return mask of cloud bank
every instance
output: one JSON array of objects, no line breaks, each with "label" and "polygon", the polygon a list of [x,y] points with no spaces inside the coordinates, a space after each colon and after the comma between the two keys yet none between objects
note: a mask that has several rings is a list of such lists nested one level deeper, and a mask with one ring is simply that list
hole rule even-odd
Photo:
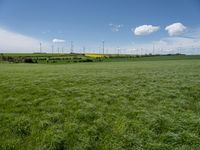
[{"label": "cloud bank", "polygon": [[135,35],[139,36],[152,34],[153,33],[159,30],[161,28],[159,26],[147,25],[144,25],[137,27],[134,29],[131,30],[133,31]]},{"label": "cloud bank", "polygon": [[10,31],[6,30],[7,29],[0,28],[0,53],[9,53],[13,52],[30,53],[34,52],[39,51],[39,43],[41,42],[43,43],[43,47],[45,50],[48,46],[48,44],[37,39],[24,35]]},{"label": "cloud bank", "polygon": [[165,30],[167,31],[170,36],[178,36],[183,34],[187,28],[186,29],[186,25],[185,27],[182,23],[174,23],[168,26],[166,26]]},{"label": "cloud bank", "polygon": [[[200,50],[199,52],[200,46],[200,39],[196,39],[179,37],[166,37],[168,38],[163,38],[157,41],[148,42],[142,43],[127,43],[123,45],[120,46],[120,48],[110,48],[110,53],[117,53],[124,54],[122,53],[129,54],[152,54],[174,54],[178,53],[187,54],[200,54]],[[121,50],[118,50],[119,49]]]}]

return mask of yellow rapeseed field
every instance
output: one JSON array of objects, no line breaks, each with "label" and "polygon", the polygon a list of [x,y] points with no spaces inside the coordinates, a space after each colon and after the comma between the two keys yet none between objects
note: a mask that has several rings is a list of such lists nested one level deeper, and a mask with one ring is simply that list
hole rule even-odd
[{"label": "yellow rapeseed field", "polygon": [[85,54],[86,57],[97,58],[105,58],[106,56],[102,54]]}]

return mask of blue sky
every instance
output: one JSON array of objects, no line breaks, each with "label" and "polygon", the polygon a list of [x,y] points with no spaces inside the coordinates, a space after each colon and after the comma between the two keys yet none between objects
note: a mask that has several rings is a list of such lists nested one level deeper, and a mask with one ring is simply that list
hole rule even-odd
[{"label": "blue sky", "polygon": [[[87,49],[100,49],[102,40],[104,40],[108,49],[114,49],[118,47],[122,47],[125,49],[132,49],[143,48],[150,49],[152,43],[156,43],[161,49],[163,42],[164,42],[171,43],[168,41],[173,41],[173,48],[179,46],[175,45],[178,39],[179,44],[184,46],[185,41],[190,42],[199,41],[193,44],[197,47],[199,46],[200,16],[200,0],[13,0],[0,0],[0,28],[4,34],[10,34],[4,36],[3,33],[0,37],[1,42],[1,37],[8,40],[23,37],[22,41],[28,38],[35,41],[30,44],[36,44],[29,47],[38,47],[37,41],[43,41],[45,46],[44,50],[48,51],[53,39],[61,39],[66,41],[66,49],[69,48],[69,42],[73,39],[77,50],[84,46],[89,48]],[[169,34],[168,30],[165,30],[166,27],[175,23],[180,23],[186,28],[181,33],[173,36]],[[142,30],[147,28],[148,30],[153,29],[152,27],[160,27],[150,33],[136,35],[134,32],[137,27],[143,26],[144,25],[153,25],[151,26],[143,27]],[[20,51],[20,48],[23,49],[20,43],[12,41],[16,47],[6,48],[6,42],[3,43],[4,47],[0,47],[10,52],[15,51]],[[167,50],[166,43],[162,46]],[[191,48],[193,43],[189,43]],[[32,48],[30,51],[34,51]]]}]

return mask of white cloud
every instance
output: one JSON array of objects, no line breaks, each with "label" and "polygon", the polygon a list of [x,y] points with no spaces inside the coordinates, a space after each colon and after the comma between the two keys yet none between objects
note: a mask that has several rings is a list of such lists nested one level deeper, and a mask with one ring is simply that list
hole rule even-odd
[{"label": "white cloud", "polygon": [[112,31],[115,32],[119,32],[120,30],[121,27],[122,29],[123,25],[118,24],[120,25],[111,24],[113,23],[109,24],[109,26],[110,26]]},{"label": "white cloud", "polygon": [[172,24],[166,27],[165,30],[169,32],[167,33],[171,36],[177,36],[183,34],[184,32],[187,28],[181,23],[176,23]]},{"label": "white cloud", "polygon": [[42,42],[43,44],[43,50],[47,49],[48,45],[48,43],[47,42],[43,42],[37,39],[18,33],[13,32],[2,28],[0,28],[0,52],[6,53],[7,52],[19,52],[24,53],[22,52],[30,53],[34,52],[39,51],[39,43]]},{"label": "white cloud", "polygon": [[65,43],[66,41],[62,39],[56,39],[56,38],[51,41],[54,43]]},{"label": "white cloud", "polygon": [[159,30],[161,28],[159,26],[147,25],[144,25],[137,27],[134,29],[131,30],[133,31],[135,35],[139,36],[144,35],[148,35]]}]

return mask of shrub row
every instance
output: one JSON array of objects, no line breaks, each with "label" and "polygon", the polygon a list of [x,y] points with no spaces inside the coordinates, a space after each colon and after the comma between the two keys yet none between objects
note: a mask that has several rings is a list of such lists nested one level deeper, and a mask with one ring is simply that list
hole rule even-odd
[{"label": "shrub row", "polygon": [[15,63],[65,63],[82,62],[88,62],[101,61],[101,59],[95,59],[84,57],[30,57],[14,56],[5,56],[1,55],[0,57],[0,61],[3,61]]}]

